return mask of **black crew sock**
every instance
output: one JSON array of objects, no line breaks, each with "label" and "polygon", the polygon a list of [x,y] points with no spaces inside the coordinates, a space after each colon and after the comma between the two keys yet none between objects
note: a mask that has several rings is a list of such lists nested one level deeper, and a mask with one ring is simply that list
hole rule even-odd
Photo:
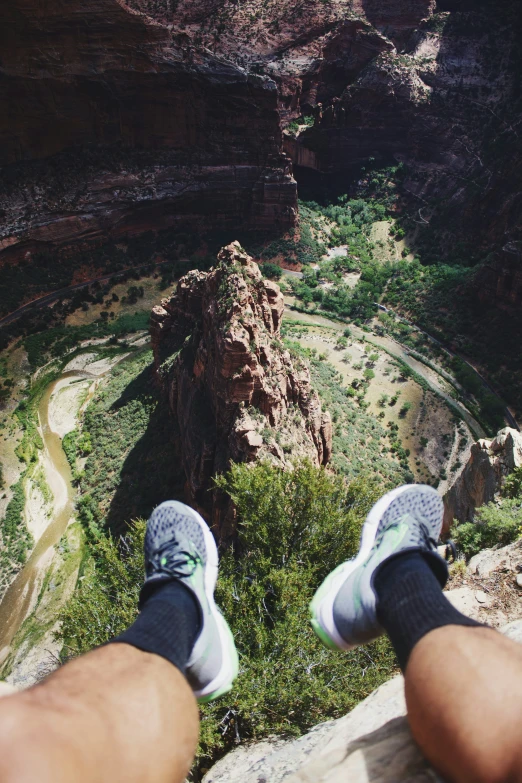
[{"label": "black crew sock", "polygon": [[382,563],[376,571],[373,584],[377,597],[377,619],[388,634],[396,653],[401,670],[405,671],[409,657],[414,647],[421,638],[431,631],[447,625],[456,625],[472,627],[483,625],[459,612],[445,596],[441,589],[447,580],[447,571],[444,561],[436,555],[412,551],[390,558]]},{"label": "black crew sock", "polygon": [[200,611],[197,600],[188,588],[178,581],[174,580],[162,583],[142,602],[140,614],[132,626],[109,643],[127,643],[143,651],[157,654],[169,661],[183,673],[200,630]]}]

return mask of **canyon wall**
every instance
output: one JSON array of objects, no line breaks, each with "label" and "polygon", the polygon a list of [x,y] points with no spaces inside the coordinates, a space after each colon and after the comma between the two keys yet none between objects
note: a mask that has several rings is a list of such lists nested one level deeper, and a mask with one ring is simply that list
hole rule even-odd
[{"label": "canyon wall", "polygon": [[294,2],[290,0],[251,0],[246,4],[225,0],[179,1],[174,9],[169,0],[130,0],[134,5],[179,28],[231,62],[239,62],[251,72],[267,74],[277,84],[280,115],[285,125],[302,114],[314,119],[312,125],[286,141],[285,148],[296,166],[312,168],[345,189],[358,177],[359,167],[372,158],[377,165],[403,162],[402,206],[415,215],[417,241],[424,238],[435,256],[469,260],[489,256],[487,264],[474,281],[479,300],[519,309],[522,303],[522,194],[521,87],[522,16],[516,0],[438,0],[371,0]]},{"label": "canyon wall", "polygon": [[120,0],[52,0],[44,4],[28,0],[15,0],[0,10],[0,102],[4,109],[0,116],[0,164],[3,168],[0,189],[0,259],[24,256],[36,249],[59,247],[81,241],[112,238],[170,227],[284,229],[294,225],[296,217],[296,188],[287,158],[282,154],[276,85],[266,76],[251,74],[193,44],[188,37],[125,6]]},{"label": "canyon wall", "polygon": [[[427,15],[408,31],[405,23],[399,36],[391,21],[389,27],[377,24],[383,42],[369,64],[361,60],[359,70],[333,98],[319,83],[316,96],[328,99],[315,109],[315,123],[299,136],[299,143],[315,153],[316,169],[331,176],[345,177],[369,159],[404,163],[403,193],[411,210],[416,210],[417,239],[426,238],[451,259],[457,255],[465,260],[490,254],[487,266],[478,274],[475,284],[479,300],[517,308],[522,306],[522,265],[520,259],[522,244],[522,143],[519,130],[522,119],[520,92],[520,47],[522,31],[519,9],[511,2],[496,4],[480,3],[473,11],[425,9]],[[325,73],[348,60],[337,52],[328,67],[329,47],[324,47],[326,63],[321,63],[319,71]],[[356,50],[356,37],[347,50]],[[304,156],[292,156],[297,164]]]},{"label": "canyon wall", "polygon": [[220,251],[217,265],[208,273],[193,271],[180,280],[174,294],[152,310],[151,331],[157,378],[168,399],[173,421],[173,436],[177,441],[187,480],[187,498],[208,518],[222,539],[234,532],[233,510],[227,498],[212,490],[212,477],[226,471],[231,461],[250,462],[264,458],[284,467],[297,458],[307,458],[317,465],[326,464],[331,456],[332,430],[330,415],[322,411],[318,396],[311,388],[309,371],[304,362],[284,349],[280,339],[280,328],[284,307],[283,297],[276,283],[263,279],[258,267],[236,241]]},{"label": "canyon wall", "polygon": [[32,0],[15,0],[0,11],[0,99],[7,110],[0,116],[1,209],[0,258],[20,257],[29,251],[168,228],[270,229],[282,233],[296,223],[296,188],[283,147],[280,126],[306,114],[314,123],[286,141],[285,149],[296,166],[312,168],[347,188],[363,162],[403,162],[402,203],[415,215],[417,238],[433,244],[432,253],[465,259],[490,257],[474,282],[479,300],[517,309],[522,303],[522,217],[521,66],[522,18],[515,0],[392,0],[342,0],[298,2],[291,0],[195,0],[92,0],[50,0],[43,6]]}]

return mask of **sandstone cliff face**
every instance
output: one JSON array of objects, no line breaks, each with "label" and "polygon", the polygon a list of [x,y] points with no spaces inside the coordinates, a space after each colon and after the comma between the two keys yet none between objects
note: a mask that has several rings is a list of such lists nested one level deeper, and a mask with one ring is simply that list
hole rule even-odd
[{"label": "sandstone cliff face", "polygon": [[171,227],[289,228],[295,224],[296,193],[286,157],[281,156],[280,118],[286,123],[302,114],[315,116],[315,125],[284,145],[295,164],[347,181],[367,157],[405,162],[407,169],[404,190],[419,209],[418,230],[433,231],[439,245],[450,254],[461,239],[482,255],[495,251],[475,282],[478,298],[512,308],[522,305],[521,261],[522,219],[519,70],[522,21],[516,0],[441,0],[364,0],[296,3],[292,0],[178,0],[93,0],[53,1],[44,10],[33,0],[15,0],[0,11],[0,99],[8,109],[0,118],[1,163],[7,164],[0,193],[4,224],[0,237],[0,258],[17,258],[36,249]]},{"label": "sandstone cliff face", "polygon": [[400,161],[408,166],[403,190],[422,213],[418,218],[419,231],[433,231],[442,250],[452,255],[456,242],[468,243],[468,254],[496,253],[475,282],[479,299],[511,308],[522,305],[520,246],[522,239],[522,196],[519,184],[522,170],[522,144],[519,130],[522,113],[519,84],[522,19],[516,0],[479,0],[473,3],[462,0],[365,0],[297,3],[292,0],[250,0],[245,4],[226,0],[180,0],[174,9],[169,0],[131,0],[133,6],[169,23],[222,56],[254,72],[267,74],[277,83],[279,112],[285,124],[300,115],[314,115],[315,125],[299,134],[297,142],[288,138],[285,147],[295,165],[312,168],[346,184],[362,162],[371,157],[381,162]]},{"label": "sandstone cliff face", "polygon": [[2,168],[0,247],[10,259],[37,249],[176,226],[201,227],[287,228],[295,223],[296,190],[286,157],[282,156],[276,85],[267,77],[251,74],[191,43],[188,37],[133,10],[118,0],[54,0],[43,6],[32,0],[14,0],[0,10],[0,103],[5,109],[0,115],[0,164]]},{"label": "sandstone cliff face", "polygon": [[448,531],[453,520],[457,519],[461,522],[472,520],[476,508],[491,501],[500,490],[508,474],[522,465],[522,435],[514,429],[505,428],[499,432],[494,440],[490,441],[484,439],[480,440],[472,446],[470,457],[464,469],[444,497],[444,531]]},{"label": "sandstone cliff face", "polygon": [[283,296],[275,283],[263,279],[257,266],[236,241],[220,251],[217,266],[208,273],[193,271],[180,280],[175,293],[152,310],[151,329],[157,376],[168,398],[185,471],[189,498],[210,518],[222,536],[227,536],[231,519],[227,500],[211,492],[211,477],[228,469],[229,461],[248,462],[265,457],[285,467],[292,458],[307,457],[317,464],[326,464],[331,456],[332,428],[329,414],[322,411],[317,394],[311,389],[309,371],[305,364],[285,351],[280,340],[280,328],[284,305]]}]

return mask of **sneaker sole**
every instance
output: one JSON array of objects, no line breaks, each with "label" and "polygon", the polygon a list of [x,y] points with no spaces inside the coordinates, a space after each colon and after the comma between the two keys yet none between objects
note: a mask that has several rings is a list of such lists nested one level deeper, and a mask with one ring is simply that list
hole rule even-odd
[{"label": "sneaker sole", "polygon": [[187,508],[203,532],[207,559],[204,576],[205,592],[211,612],[215,619],[223,651],[221,668],[215,678],[202,689],[194,692],[199,703],[207,703],[229,692],[238,674],[239,668],[238,656],[233,637],[228,624],[214,601],[214,592],[218,575],[218,553],[214,538],[207,524],[198,512],[177,501],[166,501],[161,505],[167,505],[176,509],[177,513],[187,514]]},{"label": "sneaker sole", "polygon": [[359,645],[346,642],[340,635],[335,624],[333,616],[333,608],[335,599],[339,590],[346,579],[358,566],[366,560],[374,544],[380,521],[388,507],[400,496],[413,488],[417,491],[432,495],[435,491],[431,486],[414,484],[401,486],[384,495],[373,507],[369,513],[362,528],[360,550],[355,559],[343,562],[328,575],[316,592],[310,604],[311,624],[316,635],[327,648],[334,650],[350,650]]}]

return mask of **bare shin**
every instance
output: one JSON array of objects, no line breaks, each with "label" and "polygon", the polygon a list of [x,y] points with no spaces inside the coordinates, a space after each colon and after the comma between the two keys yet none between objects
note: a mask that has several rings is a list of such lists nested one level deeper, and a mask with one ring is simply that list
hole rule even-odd
[{"label": "bare shin", "polygon": [[427,758],[450,781],[457,783],[522,783],[522,647],[493,630],[485,628],[469,628],[449,625],[430,632],[415,646],[408,663],[405,676],[408,715],[413,735]]},{"label": "bare shin", "polygon": [[142,652],[126,644],[114,644],[96,650],[67,664],[40,684],[21,693],[0,700],[0,779],[6,783],[34,783],[35,779],[43,783],[80,783],[124,780],[130,783],[183,783],[192,762],[198,738],[198,711],[194,697],[183,675],[171,664],[159,656]]}]

